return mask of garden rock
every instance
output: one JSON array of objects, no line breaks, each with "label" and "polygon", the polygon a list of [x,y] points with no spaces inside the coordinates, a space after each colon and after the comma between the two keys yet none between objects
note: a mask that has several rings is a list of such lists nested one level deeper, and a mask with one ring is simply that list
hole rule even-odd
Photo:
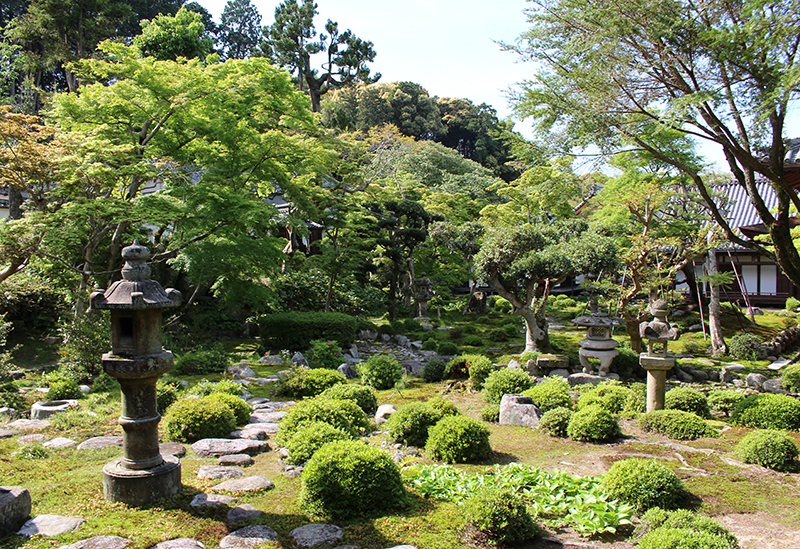
[{"label": "garden rock", "polygon": [[18,414],[17,410],[7,407],[0,407],[0,418],[5,418],[10,421],[17,418]]},{"label": "garden rock", "polygon": [[123,443],[123,436],[101,436],[99,437],[95,437],[88,439],[77,446],[77,450],[91,450],[102,449],[112,447],[122,447]]},{"label": "garden rock", "polygon": [[550,371],[548,375],[551,376],[557,376],[562,377],[566,379],[570,377],[571,374],[569,370],[565,369],[558,368]]},{"label": "garden rock", "polygon": [[336,370],[343,375],[347,379],[354,379],[358,377],[356,370],[349,364],[345,363],[340,365]]},{"label": "garden rock", "polygon": [[246,454],[234,454],[230,455],[220,456],[218,460],[218,465],[223,466],[247,466],[251,465],[255,462],[252,457]]},{"label": "garden rock", "polygon": [[191,538],[176,538],[178,539],[169,540],[159,543],[149,548],[150,549],[204,549],[204,544]]},{"label": "garden rock", "polygon": [[18,419],[5,426],[9,429],[28,430],[37,430],[47,428],[50,424],[49,420],[19,419]]},{"label": "garden rock", "polygon": [[57,437],[53,439],[43,443],[43,446],[47,448],[64,448],[73,447],[77,445],[77,441],[64,437]]},{"label": "garden rock", "polygon": [[240,492],[254,492],[267,490],[274,487],[274,483],[262,476],[251,476],[249,477],[241,478],[225,481],[211,488],[215,491]]},{"label": "garden rock", "polygon": [[520,364],[520,363],[513,359],[511,359],[508,364],[506,368],[513,369],[520,369],[522,368]]},{"label": "garden rock", "polygon": [[91,392],[91,387],[87,385],[83,384],[78,386],[79,390],[82,394],[87,394]]},{"label": "garden rock", "polygon": [[681,381],[686,383],[690,383],[694,381],[694,379],[692,375],[681,368],[675,368],[675,374],[677,378]]},{"label": "garden rock", "polygon": [[190,504],[193,507],[212,507],[228,505],[237,501],[237,498],[226,495],[218,494],[210,494],[202,493],[195,496]]},{"label": "garden rock", "polygon": [[9,438],[18,435],[22,433],[23,432],[19,430],[9,429],[0,429],[0,439]]},{"label": "garden rock", "polygon": [[749,373],[745,379],[746,384],[750,387],[756,389],[761,389],[762,386],[767,379],[763,374]]},{"label": "garden rock", "polygon": [[275,401],[273,402],[269,401],[253,407],[257,410],[269,409],[272,410],[278,410],[291,407],[297,403],[294,401]]},{"label": "garden rock", "polygon": [[275,423],[281,420],[285,416],[287,412],[282,410],[277,411],[263,412],[262,411],[254,412],[250,417],[250,423]]},{"label": "garden rock", "polygon": [[227,368],[227,373],[231,375],[235,378],[240,379],[255,378],[256,374],[250,367],[245,364],[241,364],[232,365]]},{"label": "garden rock", "polygon": [[710,375],[707,371],[691,368],[690,367],[690,372],[696,382],[704,382],[710,380]]},{"label": "garden rock", "polygon": [[294,366],[304,366],[308,367],[309,365],[303,354],[298,351],[291,357],[290,364]]},{"label": "garden rock", "polygon": [[238,468],[225,466],[213,465],[202,465],[198,471],[198,478],[217,479],[228,479],[237,478],[245,476],[244,471]]},{"label": "garden rock", "polygon": [[251,405],[255,409],[264,405],[267,405],[271,403],[270,399],[262,397],[254,397],[246,400],[247,403]]},{"label": "garden rock", "polygon": [[738,371],[742,371],[746,369],[745,366],[739,363],[722,363],[721,366],[731,371],[738,372]]},{"label": "garden rock", "polygon": [[378,332],[374,330],[360,330],[358,333],[358,339],[366,341],[375,341],[378,335]]},{"label": "garden rock", "polygon": [[60,549],[123,549],[131,543],[130,539],[125,538],[118,536],[109,536],[97,536],[76,542],[72,544],[60,547]]},{"label": "garden rock", "polygon": [[406,348],[410,348],[410,341],[407,336],[400,335],[396,335],[395,337],[394,335],[394,341],[400,346]]},{"label": "garden rock", "polygon": [[387,549],[416,549],[416,547],[411,545],[397,545]]},{"label": "garden rock", "polygon": [[408,375],[415,377],[421,377],[424,366],[423,364],[417,361],[410,360],[406,360],[401,363],[401,365],[404,369]]},{"label": "garden rock", "polygon": [[228,511],[227,516],[228,521],[234,523],[258,518],[266,515],[266,513],[249,504],[242,504]]},{"label": "garden rock", "polygon": [[566,379],[572,387],[579,385],[588,384],[597,385],[609,379],[615,380],[619,380],[619,376],[615,373],[610,373],[606,376],[601,376],[579,372],[579,373],[572,374]]},{"label": "garden rock", "polygon": [[762,391],[775,394],[788,394],[788,391],[783,388],[782,385],[781,380],[776,378],[777,379],[768,379],[762,383]]},{"label": "garden rock", "polygon": [[733,381],[733,385],[738,388],[742,388],[746,386],[747,386],[745,380],[739,379],[734,379]]},{"label": "garden rock", "polygon": [[27,521],[17,533],[19,535],[30,537],[34,535],[55,536],[71,531],[76,530],[86,522],[84,519],[73,517],[67,517],[55,515],[40,515]]},{"label": "garden rock", "polygon": [[266,435],[275,434],[280,426],[275,422],[264,423],[258,422],[260,423],[250,423],[246,425],[240,431],[239,436],[231,436],[231,438],[245,438],[257,440],[262,440],[261,436],[255,437],[251,436],[249,432],[251,431],[265,433]]},{"label": "garden rock", "polygon": [[20,444],[31,444],[42,443],[48,440],[47,436],[43,434],[30,434],[19,437],[18,442]]},{"label": "garden rock", "polygon": [[421,326],[422,331],[424,332],[428,332],[432,331],[434,327],[432,324],[426,323],[422,323]]},{"label": "garden rock", "polygon": [[16,531],[29,517],[32,507],[32,501],[29,491],[25,488],[17,486],[2,486],[0,489],[0,536]]},{"label": "garden rock", "polygon": [[726,368],[721,368],[719,375],[719,380],[724,383],[732,383],[736,378],[736,374],[732,371]]},{"label": "garden rock", "polygon": [[791,359],[779,359],[769,364],[768,368],[772,370],[779,370],[785,366],[791,363]]},{"label": "garden rock", "polygon": [[376,425],[380,425],[386,422],[390,416],[394,414],[397,410],[396,406],[389,404],[384,404],[379,406],[374,417]]},{"label": "garden rock", "polygon": [[334,543],[342,537],[343,533],[342,528],[334,525],[317,523],[313,523],[293,529],[290,533],[296,544],[305,547],[310,547],[318,545],[329,545]]},{"label": "garden rock", "polygon": [[280,365],[284,363],[284,360],[280,356],[266,355],[258,359],[258,363],[263,364],[267,364]]},{"label": "garden rock", "polygon": [[159,452],[163,455],[172,455],[180,458],[185,456],[186,452],[186,448],[182,444],[174,442],[159,443]]},{"label": "garden rock", "polygon": [[515,425],[536,428],[543,413],[539,407],[535,405],[530,397],[519,395],[507,394],[502,397],[500,405],[499,422],[502,425]]},{"label": "garden rock", "polygon": [[251,440],[245,439],[221,439],[213,438],[211,439],[203,439],[194,443],[191,449],[200,457],[218,457],[222,455],[233,454],[242,454],[257,455],[264,452],[269,451],[270,447],[266,441]]},{"label": "garden rock", "polygon": [[261,429],[246,429],[237,430],[233,431],[229,434],[229,438],[234,439],[263,440],[267,440],[268,434],[265,430]]},{"label": "garden rock", "polygon": [[276,541],[278,537],[277,532],[271,528],[263,525],[253,525],[237,530],[225,537],[220,542],[220,549],[226,549],[251,548],[269,542]]},{"label": "garden rock", "polygon": [[64,399],[66,400],[44,401],[35,402],[31,407],[31,419],[38,420],[47,418],[56,413],[64,412],[71,408],[79,406],[78,401],[73,399]]}]

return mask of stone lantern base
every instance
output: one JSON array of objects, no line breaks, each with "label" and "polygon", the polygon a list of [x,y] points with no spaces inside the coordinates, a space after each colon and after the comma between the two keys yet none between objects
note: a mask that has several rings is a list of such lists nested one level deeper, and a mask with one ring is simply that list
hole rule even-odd
[{"label": "stone lantern base", "polygon": [[181,464],[177,457],[169,455],[164,455],[162,464],[149,469],[137,470],[125,468],[121,464],[124,458],[119,458],[103,466],[103,487],[105,499],[114,502],[120,502],[133,506],[140,506],[156,500],[167,498],[180,492],[182,488],[181,481]]},{"label": "stone lantern base", "polygon": [[676,362],[674,356],[651,356],[643,352],[640,356],[640,365],[647,370],[647,412],[664,409],[666,386],[666,373],[674,367]]}]

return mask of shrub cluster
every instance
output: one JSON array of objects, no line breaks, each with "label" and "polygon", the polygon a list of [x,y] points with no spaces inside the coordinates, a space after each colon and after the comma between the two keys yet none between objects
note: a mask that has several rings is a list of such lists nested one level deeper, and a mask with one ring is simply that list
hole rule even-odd
[{"label": "shrub cluster", "polygon": [[612,499],[616,499],[634,506],[640,513],[655,506],[667,509],[675,508],[686,493],[682,483],[673,471],[657,461],[636,458],[615,462],[605,475],[602,482],[605,491]]},{"label": "shrub cluster", "polygon": [[157,410],[161,413],[165,412],[169,407],[172,404],[177,401],[183,388],[177,383],[170,381],[165,381],[163,378],[158,381],[156,388],[156,392]]},{"label": "shrub cluster", "polygon": [[559,408],[572,408],[572,400],[570,394],[571,389],[567,380],[559,376],[553,376],[546,378],[538,384],[523,392],[524,396],[529,396],[538,407],[544,412]]},{"label": "shrub cluster", "polygon": [[448,341],[444,341],[439,344],[436,354],[444,356],[450,356],[458,354],[458,347],[452,342]]},{"label": "shrub cluster", "polygon": [[344,354],[341,347],[335,341],[325,340],[312,340],[310,357],[311,365],[316,368],[321,368],[336,369],[342,363]]},{"label": "shrub cluster", "polygon": [[284,379],[281,380],[275,390],[279,394],[295,398],[314,397],[339,384],[345,384],[347,380],[344,375],[335,370],[324,368],[320,368],[310,369],[302,366],[298,366],[291,369]]},{"label": "shrub cluster", "polygon": [[219,392],[210,394],[207,398],[211,400],[215,400],[224,404],[230,408],[234,415],[236,425],[243,425],[248,423],[253,410],[251,405],[239,397],[223,392]]},{"label": "shrub cluster", "polygon": [[480,413],[480,417],[483,421],[497,423],[499,420],[500,404],[489,404],[483,408]]},{"label": "shrub cluster", "polygon": [[[438,382],[443,379],[446,366],[446,362],[443,360],[434,358],[427,361],[422,372],[422,378],[427,382]],[[430,339],[425,342],[432,341],[436,341]]]},{"label": "shrub cluster", "polygon": [[386,425],[389,437],[394,441],[413,446],[421,447],[425,446],[429,433],[430,428],[442,419],[442,413],[424,402],[411,402],[399,408],[395,413],[391,415]]},{"label": "shrub cluster", "polygon": [[621,429],[619,424],[615,417],[607,410],[597,405],[591,405],[583,408],[572,414],[568,424],[567,431],[568,437],[576,441],[593,442],[600,442],[613,439],[621,435]]},{"label": "shrub cluster", "polygon": [[781,383],[783,388],[792,393],[800,393],[800,364],[793,364],[787,367],[786,367],[781,377]]},{"label": "shrub cluster", "polygon": [[489,440],[489,430],[478,420],[462,415],[448,415],[430,428],[428,437],[425,447],[426,453],[433,459],[450,463],[457,463],[478,461],[488,458],[492,452]]},{"label": "shrub cluster", "polygon": [[472,385],[475,390],[480,390],[482,389],[487,378],[495,369],[493,363],[489,358],[482,355],[462,355],[467,360],[469,376]]},{"label": "shrub cluster", "polygon": [[717,432],[702,419],[693,413],[680,410],[665,410],[653,410],[641,416],[638,421],[639,426],[643,431],[658,433],[673,439],[682,440],[693,440],[703,437],[711,437],[716,436]]},{"label": "shrub cluster", "polygon": [[613,414],[617,414],[622,412],[630,394],[630,390],[620,385],[609,382],[604,382],[590,389],[581,395],[577,403],[577,407],[579,410],[587,406],[597,405]]},{"label": "shrub cluster", "polygon": [[729,344],[729,355],[740,360],[748,360],[752,361],[757,359],[759,355],[761,347],[761,340],[753,334],[745,333],[739,333],[732,337]]},{"label": "shrub cluster", "polygon": [[320,398],[326,398],[355,401],[365,414],[370,415],[376,411],[377,407],[377,397],[375,391],[372,387],[356,384],[338,383],[319,394]]},{"label": "shrub cluster", "polygon": [[219,349],[198,349],[178,355],[175,360],[174,373],[180,375],[200,375],[224,372],[229,365],[229,361],[227,355]]},{"label": "shrub cluster", "polygon": [[288,349],[293,351],[302,350],[309,348],[312,340],[332,340],[344,347],[349,347],[354,340],[360,324],[356,318],[342,313],[324,312],[287,312],[283,313],[261,315],[252,320],[257,323],[262,342],[269,349]]},{"label": "shrub cluster", "polygon": [[319,421],[312,421],[303,425],[296,431],[292,433],[286,444],[289,455],[289,462],[296,464],[303,464],[311,458],[315,452],[325,444],[331,442],[343,440],[350,440],[354,438],[348,433],[327,423]]},{"label": "shrub cluster", "polygon": [[745,398],[745,394],[736,390],[728,389],[718,389],[710,392],[707,398],[707,401],[710,409],[716,412],[724,413],[726,416],[730,416],[737,404]]},{"label": "shrub cluster", "polygon": [[618,355],[613,360],[611,364],[610,370],[620,375],[621,378],[642,377],[637,375],[641,371],[641,367],[639,363],[639,353],[627,347],[618,347]]},{"label": "shrub cluster", "polygon": [[442,417],[457,415],[461,415],[461,413],[453,402],[442,397],[443,396],[436,395],[428,400],[427,403],[430,407],[439,412]]},{"label": "shrub cluster", "polygon": [[200,398],[186,398],[173,403],[166,412],[164,419],[164,435],[168,440],[180,442],[191,442],[206,438],[227,438],[236,426],[236,420],[233,412],[229,406],[220,400],[208,397]]},{"label": "shrub cluster", "polygon": [[303,509],[312,515],[328,519],[340,519],[359,514],[398,509],[407,506],[408,498],[401,478],[400,469],[386,452],[357,440],[328,442],[314,453],[307,462],[301,477],[300,503]]},{"label": "shrub cluster", "polygon": [[493,372],[485,379],[482,394],[486,401],[492,403],[499,403],[504,394],[520,394],[532,387],[533,381],[532,377],[524,370],[519,369],[513,369],[505,368]]},{"label": "shrub cluster", "polygon": [[369,420],[360,407],[352,400],[338,400],[319,397],[299,402],[284,416],[279,425],[279,429],[275,437],[276,442],[284,447],[293,433],[303,425],[315,421],[321,421],[338,428],[352,437],[358,436],[362,431],[366,431],[369,427]]},{"label": "shrub cluster", "polygon": [[757,394],[745,398],[736,405],[731,416],[731,422],[737,425],[765,429],[791,430],[796,431],[800,430],[800,402],[790,396],[775,394]]},{"label": "shrub cluster", "polygon": [[383,390],[392,388],[398,382],[403,378],[403,369],[395,357],[391,355],[373,355],[365,361],[357,365],[357,369],[362,381],[378,390]]},{"label": "shrub cluster", "polygon": [[244,389],[242,385],[231,380],[222,380],[218,382],[210,382],[204,379],[190,389],[189,393],[190,395],[203,397],[215,393],[221,392],[231,394],[235,396],[240,396],[244,393]]},{"label": "shrub cluster", "polygon": [[438,347],[438,341],[434,338],[428,338],[423,341],[421,349],[429,351],[435,351]]},{"label": "shrub cluster", "polygon": [[510,489],[499,489],[492,487],[487,487],[475,493],[465,501],[462,512],[465,520],[478,530],[486,534],[494,540],[503,543],[524,541],[535,536],[538,531],[533,520],[520,496]]},{"label": "shrub cluster", "polygon": [[51,401],[70,399],[77,399],[82,398],[83,395],[76,380],[61,378],[50,382],[47,394],[47,399]]},{"label": "shrub cluster", "polygon": [[710,417],[709,405],[706,396],[701,392],[689,387],[676,387],[666,392],[665,397],[665,409],[674,410],[679,410],[693,413],[700,417]]},{"label": "shrub cluster", "polygon": [[695,549],[738,549],[738,543],[735,537],[725,528],[712,518],[697,514],[685,509],[670,511],[655,507],[646,512],[640,519],[640,525],[636,527],[635,535],[640,538],[638,547],[653,549],[674,549],[684,547]]},{"label": "shrub cluster", "polygon": [[547,433],[551,436],[558,437],[567,437],[569,423],[573,413],[571,409],[566,407],[557,407],[549,410],[542,415],[539,422],[539,428]]},{"label": "shrub cluster", "polygon": [[629,393],[623,408],[623,413],[631,417],[635,417],[635,415],[646,412],[646,397],[647,389],[645,383],[633,383],[628,387]]},{"label": "shrub cluster", "polygon": [[798,455],[798,448],[794,441],[779,431],[771,430],[757,430],[748,434],[736,445],[734,452],[742,461],[781,471],[790,471],[794,469],[795,461]]}]

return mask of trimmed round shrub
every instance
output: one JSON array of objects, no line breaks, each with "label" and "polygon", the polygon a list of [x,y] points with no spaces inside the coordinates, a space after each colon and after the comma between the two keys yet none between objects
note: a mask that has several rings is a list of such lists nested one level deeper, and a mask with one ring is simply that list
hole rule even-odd
[{"label": "trimmed round shrub", "polygon": [[614,414],[621,413],[630,394],[630,390],[623,386],[604,382],[589,390],[581,395],[577,403],[577,409],[579,410],[587,406],[597,405],[605,409]]},{"label": "trimmed round shrub", "polygon": [[[423,368],[422,375],[423,380],[427,382],[438,382],[444,380],[444,374],[447,363],[443,360],[434,358],[427,361]],[[432,339],[427,341],[433,341]]]},{"label": "trimmed round shrub", "polygon": [[433,337],[427,339],[423,341],[421,349],[423,350],[434,351],[438,348],[438,341],[434,338]]},{"label": "trimmed round shrub", "polygon": [[639,539],[636,549],[738,549],[738,543],[733,543],[724,537],[707,532],[686,528],[658,528]]},{"label": "trimmed round shrub", "polygon": [[499,422],[500,404],[489,404],[483,408],[480,413],[480,417],[483,421],[495,423]]},{"label": "trimmed round shrub", "polygon": [[680,410],[655,410],[641,416],[638,421],[638,425],[643,431],[661,434],[672,439],[683,440],[693,440],[703,437],[715,437],[718,433],[702,419],[693,413]]},{"label": "trimmed round shrub", "polygon": [[571,388],[567,380],[559,376],[554,376],[546,378],[538,384],[523,392],[523,395],[530,397],[537,406],[544,412],[559,408],[572,408],[572,399],[570,395]]},{"label": "trimmed round shrub", "polygon": [[340,383],[330,387],[321,393],[318,397],[345,400],[351,400],[355,401],[365,414],[371,415],[377,410],[377,397],[374,389],[370,386],[355,384]]},{"label": "trimmed round shrub", "polygon": [[523,541],[532,538],[537,534],[538,530],[521,497],[510,489],[500,489],[487,487],[471,495],[464,503],[462,513],[465,520],[479,530],[495,540],[503,543]]},{"label": "trimmed round shrub", "polygon": [[239,397],[231,395],[227,393],[213,393],[206,398],[211,399],[221,402],[230,408],[234,415],[236,425],[243,425],[249,422],[252,411],[252,406]]},{"label": "trimmed round shrub", "polygon": [[[640,519],[640,523],[633,534],[637,538],[659,529],[670,529],[681,528],[689,530],[693,533],[690,537],[695,533],[700,532],[712,535],[725,540],[727,549],[738,549],[738,542],[734,536],[714,519],[685,509],[669,510],[654,507],[646,512]],[[650,540],[659,539],[659,536],[653,536]]]},{"label": "trimmed round shrub", "polygon": [[336,341],[324,340],[311,340],[310,364],[316,368],[336,369],[343,361],[343,351]]},{"label": "trimmed round shrub", "polygon": [[428,406],[429,406],[440,413],[441,417],[456,415],[461,415],[461,413],[454,403],[438,395],[436,395],[427,401]]},{"label": "trimmed round shrub", "polygon": [[781,384],[783,388],[790,392],[796,393],[800,392],[800,364],[793,364],[787,367],[786,367],[781,377]]},{"label": "trimmed round shrub", "polygon": [[592,405],[581,409],[572,414],[568,424],[567,433],[570,438],[577,441],[592,442],[600,442],[610,440],[616,438],[621,435],[621,429],[619,424],[615,417],[607,410],[597,405]]},{"label": "trimmed round shrub", "polygon": [[411,402],[401,407],[393,414],[389,418],[386,424],[389,437],[394,441],[403,443],[410,446],[424,447],[428,437],[429,429],[442,418],[441,412],[422,402]]},{"label": "trimmed round shrub", "polygon": [[402,379],[403,373],[403,369],[395,357],[390,355],[374,355],[365,361],[357,365],[358,372],[363,382],[379,390],[389,389]]},{"label": "trimmed round shrub", "polygon": [[646,383],[632,383],[629,387],[629,393],[627,398],[623,407],[623,413],[627,414],[629,417],[633,417],[637,414],[646,412]]},{"label": "trimmed round shrub", "polygon": [[276,391],[279,394],[296,398],[314,397],[320,394],[326,390],[339,384],[343,384],[347,381],[344,375],[335,370],[324,368],[320,368],[310,369],[302,366],[298,366],[291,369],[284,379],[280,381]]},{"label": "trimmed round shrub", "polygon": [[280,423],[279,429],[275,437],[277,443],[283,446],[287,443],[293,433],[303,425],[315,421],[322,421],[340,429],[353,437],[358,435],[369,428],[369,419],[354,400],[340,400],[325,398],[315,398],[308,400],[302,401],[293,406]]},{"label": "trimmed round shrub", "polygon": [[710,417],[710,412],[709,405],[706,396],[701,392],[689,387],[676,387],[666,392],[665,397],[665,409],[672,410],[679,410],[693,413],[700,417]]},{"label": "trimmed round shrub", "polygon": [[178,400],[181,390],[180,386],[173,382],[162,382],[160,379],[157,385],[156,390],[157,410],[161,413],[165,412],[169,406]]},{"label": "trimmed round shrub", "polygon": [[227,438],[236,426],[236,420],[231,408],[219,400],[206,397],[201,398],[188,398],[177,401],[171,405],[164,416],[164,435],[167,440],[179,442],[192,442],[207,438]]},{"label": "trimmed round shrub", "polygon": [[292,434],[290,439],[286,442],[286,447],[289,453],[289,461],[294,464],[303,464],[312,457],[314,453],[326,443],[343,440],[351,440],[353,437],[346,432],[325,422],[314,421],[305,424]]},{"label": "trimmed round shrub", "polygon": [[634,458],[615,462],[603,478],[602,484],[605,491],[612,499],[616,499],[634,506],[640,513],[653,507],[660,507],[666,509],[675,508],[686,493],[681,481],[669,468],[655,460]]},{"label": "trimmed round shrub", "polygon": [[739,333],[732,337],[729,344],[729,355],[740,360],[748,360],[752,361],[757,359],[761,348],[761,340],[753,334],[743,333]]},{"label": "trimmed round shrub", "polygon": [[707,400],[710,409],[717,412],[723,413],[727,416],[730,416],[736,405],[744,399],[747,396],[742,392],[730,389],[719,389],[711,391],[708,395]]},{"label": "trimmed round shrub", "polygon": [[800,402],[790,396],[775,394],[757,394],[745,398],[736,405],[731,416],[731,422],[737,425],[765,429],[791,430],[796,431],[800,430]]},{"label": "trimmed round shrub", "polygon": [[407,506],[408,498],[401,477],[399,467],[386,452],[360,441],[355,440],[330,442],[321,447],[307,462],[301,477],[300,503],[303,509],[314,516],[329,519],[340,519],[355,515],[399,509]]},{"label": "trimmed round shrub", "polygon": [[393,326],[389,324],[383,324],[378,327],[378,329],[379,333],[391,336],[395,335],[395,330]]},{"label": "trimmed round shrub", "polygon": [[231,394],[235,396],[241,396],[244,392],[244,386],[231,380],[224,380],[214,383],[204,379],[189,390],[189,394],[195,396],[204,397],[214,393],[222,392]]},{"label": "trimmed round shrub", "polygon": [[469,335],[464,338],[463,343],[464,345],[477,347],[482,346],[484,342],[481,336],[475,335]]},{"label": "trimmed round shrub", "polygon": [[430,428],[427,442],[425,446],[426,453],[430,458],[448,463],[458,463],[478,461],[491,457],[492,451],[489,440],[490,433],[484,424],[478,420],[467,416],[446,416]]},{"label": "trimmed round shrub", "polygon": [[444,341],[439,344],[437,351],[437,354],[444,356],[450,356],[458,354],[458,348],[455,343],[448,341]]},{"label": "trimmed round shrub", "polygon": [[734,448],[734,454],[746,463],[752,463],[780,471],[791,471],[794,467],[795,459],[798,455],[798,448],[794,441],[781,432],[773,430],[757,430],[746,435]]},{"label": "trimmed round shrub", "polygon": [[481,390],[483,387],[486,379],[491,373],[495,371],[494,365],[490,359],[482,355],[463,355],[468,358],[468,369],[469,377],[475,390]]},{"label": "trimmed round shrub", "polygon": [[499,403],[504,394],[520,394],[532,387],[533,379],[525,370],[504,368],[491,373],[485,380],[482,395],[487,402],[494,403]]},{"label": "trimmed round shrub", "polygon": [[567,437],[568,431],[568,426],[573,413],[571,409],[566,407],[557,407],[549,410],[542,415],[539,422],[539,428],[547,433],[551,436],[558,437]]},{"label": "trimmed round shrub", "polygon": [[407,332],[418,332],[422,330],[422,325],[418,320],[414,319],[406,319],[404,322],[404,327]]},{"label": "trimmed round shrub", "polygon": [[77,381],[70,379],[62,379],[64,378],[53,381],[49,384],[49,388],[47,394],[47,400],[53,401],[57,400],[74,399],[79,399],[83,397],[83,393],[81,392]]}]

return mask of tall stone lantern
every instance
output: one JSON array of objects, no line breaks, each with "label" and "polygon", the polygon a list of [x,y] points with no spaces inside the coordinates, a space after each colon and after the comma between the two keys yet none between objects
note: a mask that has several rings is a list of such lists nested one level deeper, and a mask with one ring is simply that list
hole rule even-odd
[{"label": "tall stone lantern", "polygon": [[175,456],[162,456],[159,451],[158,424],[161,418],[156,406],[156,383],[159,377],[173,367],[173,354],[162,347],[161,309],[180,305],[181,293],[173,289],[164,290],[158,282],[149,279],[150,269],[146,262],[150,257],[150,251],[135,240],[133,245],[124,248],[121,253],[126,262],[122,269],[122,279],[112,284],[108,290],[99,290],[92,293],[90,299],[91,309],[110,309],[111,320],[112,351],[102,355],[103,370],[120,382],[122,414],[118,421],[123,430],[123,456],[105,465],[103,469],[104,497],[108,500],[137,506],[176,494],[181,490],[181,474],[180,461]]},{"label": "tall stone lantern", "polygon": [[612,327],[624,324],[622,319],[599,311],[597,301],[593,299],[590,303],[590,314],[581,316],[572,321],[575,325],[587,328],[586,338],[580,341],[579,358],[584,373],[589,374],[594,370],[588,358],[596,358],[601,362],[598,370],[598,375],[604,377],[609,375],[611,363],[619,353],[617,349],[619,342],[612,338]]},{"label": "tall stone lantern", "polygon": [[678,327],[667,322],[667,316],[670,311],[666,301],[660,299],[653,302],[649,307],[649,311],[655,318],[649,322],[642,322],[639,327],[640,336],[647,341],[647,351],[640,354],[639,362],[641,366],[647,370],[647,412],[664,409],[666,386],[666,373],[676,365],[675,356],[668,353],[668,342],[679,339],[680,332]]}]

